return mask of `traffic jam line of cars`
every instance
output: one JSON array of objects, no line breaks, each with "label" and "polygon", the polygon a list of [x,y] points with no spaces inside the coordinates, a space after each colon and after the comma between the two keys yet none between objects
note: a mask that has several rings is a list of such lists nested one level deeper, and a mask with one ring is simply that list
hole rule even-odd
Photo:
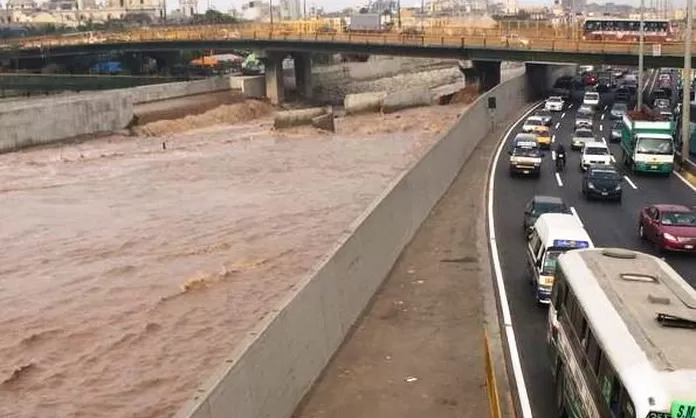
[{"label": "traffic jam line of cars", "polygon": [[[536,306],[548,306],[564,276],[561,271],[565,258],[559,259],[561,255],[573,250],[607,246],[636,249],[651,245],[660,256],[667,251],[696,255],[696,207],[690,207],[696,200],[679,182],[669,178],[674,160],[674,132],[666,132],[673,126],[660,121],[635,119],[629,95],[625,100],[618,92],[612,99],[609,95],[584,94],[582,99],[572,103],[559,96],[548,97],[542,108],[537,107],[511,127],[503,139],[493,166],[492,175],[499,174],[489,185],[489,232],[493,264],[499,288],[503,288],[503,317],[509,327],[508,339],[512,341],[511,354],[515,378],[527,416],[549,417],[556,415],[555,395],[549,393],[555,374],[553,359],[537,354],[539,342],[547,335],[544,325],[548,318],[535,317]],[[670,257],[668,263],[694,279],[692,257]],[[556,150],[560,143],[566,148],[566,160],[579,175],[572,173],[562,177],[565,167],[549,162],[557,160]],[[507,215],[511,212],[523,212],[522,233],[518,230],[520,222]],[[621,202],[621,206],[603,205],[588,201],[601,199]],[[546,176],[553,172],[558,187]],[[683,204],[658,202],[683,199]],[[519,179],[530,176],[533,180],[526,182]],[[509,153],[509,164],[504,155],[501,151]],[[506,170],[508,166],[511,179],[507,180]],[[533,291],[533,304],[527,291]],[[551,159],[545,158],[550,149]]]}]

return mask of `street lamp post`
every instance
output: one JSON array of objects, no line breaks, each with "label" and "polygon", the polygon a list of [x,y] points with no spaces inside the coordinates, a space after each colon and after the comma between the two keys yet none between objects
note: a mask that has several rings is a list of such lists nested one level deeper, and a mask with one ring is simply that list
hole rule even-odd
[{"label": "street lamp post", "polygon": [[640,15],[639,38],[639,50],[638,65],[639,69],[638,82],[637,107],[637,111],[641,111],[643,107],[643,96],[644,74],[644,11],[645,1],[641,0],[640,7]]},{"label": "street lamp post", "polygon": [[421,23],[421,32],[424,32],[424,28],[425,10],[425,0],[421,0]]},{"label": "street lamp post", "polygon": [[273,28],[274,19],[273,16],[273,1],[271,0],[269,0],[269,11],[270,19],[271,31]]},{"label": "street lamp post", "polygon": [[689,158],[690,150],[691,133],[690,126],[691,96],[692,70],[692,43],[693,21],[693,0],[687,0],[686,25],[684,58],[683,89],[683,98],[681,115],[682,123],[681,130],[682,128],[682,168],[684,162]]}]

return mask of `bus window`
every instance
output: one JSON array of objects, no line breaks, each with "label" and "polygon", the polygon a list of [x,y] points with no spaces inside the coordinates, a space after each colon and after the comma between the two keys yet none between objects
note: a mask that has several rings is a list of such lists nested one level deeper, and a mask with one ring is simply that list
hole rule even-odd
[{"label": "bus window", "polygon": [[599,372],[600,361],[602,356],[601,350],[593,334],[590,332],[589,334],[587,348],[588,359],[590,363],[591,370],[594,375],[597,376]]},{"label": "bus window", "polygon": [[622,391],[620,403],[620,407],[621,409],[619,418],[635,418],[635,410],[632,402],[628,393],[625,388],[622,387]]},{"label": "bus window", "polygon": [[554,284],[552,291],[552,302],[558,311],[564,307],[567,297],[568,290],[564,278],[562,271],[557,270],[555,275]]},{"label": "bus window", "polygon": [[613,416],[618,417],[620,412],[620,397],[622,386],[620,380],[614,375],[612,379],[610,396],[609,397],[609,406]]}]

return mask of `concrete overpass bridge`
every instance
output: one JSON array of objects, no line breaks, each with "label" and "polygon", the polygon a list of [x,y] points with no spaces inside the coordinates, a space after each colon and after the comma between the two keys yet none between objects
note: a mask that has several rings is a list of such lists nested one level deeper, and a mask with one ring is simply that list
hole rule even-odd
[{"label": "concrete overpass bridge", "polygon": [[[266,65],[267,94],[273,102],[282,102],[282,60],[289,56],[294,59],[298,91],[307,95],[311,93],[311,61],[308,54],[319,52],[371,54],[442,58],[455,58],[472,61],[473,71],[478,74],[483,90],[488,90],[500,82],[500,61],[511,61],[545,63],[557,63],[570,62],[583,64],[638,65],[638,44],[631,42],[586,41],[577,38],[576,33],[551,32],[546,35],[510,38],[493,33],[466,35],[431,28],[419,34],[395,33],[364,34],[278,29],[270,25],[250,28],[237,25],[207,25],[205,26],[159,27],[107,33],[89,33],[6,40],[0,44],[0,60],[40,57],[98,54],[110,51],[131,52],[154,52],[158,51],[250,49],[258,51]],[[680,67],[683,63],[684,43],[679,41],[665,44],[646,44],[645,65],[649,67]]]}]

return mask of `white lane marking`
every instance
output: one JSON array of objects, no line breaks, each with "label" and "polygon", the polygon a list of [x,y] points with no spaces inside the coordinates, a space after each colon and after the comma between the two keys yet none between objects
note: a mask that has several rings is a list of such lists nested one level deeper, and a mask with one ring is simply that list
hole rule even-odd
[{"label": "white lane marking", "polygon": [[604,114],[601,115],[601,120],[604,120],[606,115]]},{"label": "white lane marking", "polygon": [[603,131],[603,125],[600,125],[599,128],[600,131]]},{"label": "white lane marking", "polygon": [[627,176],[624,176],[624,178],[629,184],[633,189],[637,190],[638,188],[636,184]]},{"label": "white lane marking", "polygon": [[571,103],[568,108],[568,109],[572,109],[573,105],[572,103]]},{"label": "white lane marking", "polygon": [[563,182],[561,178],[559,173],[557,172],[556,171],[555,176],[556,180],[559,187],[563,187]]},{"label": "white lane marking", "polygon": [[575,207],[570,207],[570,210],[572,214],[580,223],[580,224],[584,226],[584,225],[581,219],[578,214],[577,209],[576,211]]},{"label": "white lane marking", "polygon": [[[605,105],[603,109],[604,110],[606,111],[608,109],[608,105]],[[602,116],[604,116],[603,114]]]},{"label": "white lane marking", "polygon": [[495,186],[495,170],[507,140],[516,126],[535,110],[539,107],[540,103],[530,108],[519,120],[512,124],[500,141],[488,174],[488,194],[487,211],[490,249],[501,311],[503,325],[505,330],[511,364],[517,390],[517,394],[522,412],[522,418],[532,418],[531,406],[522,369],[520,356],[513,327],[508,299],[505,286],[495,232],[494,206]]},{"label": "white lane marking", "polygon": [[564,111],[561,116],[561,119],[565,118],[566,114]]},{"label": "white lane marking", "polygon": [[610,159],[612,163],[616,163],[615,157],[612,155],[611,155]]},{"label": "white lane marking", "polygon": [[556,137],[554,134],[551,139],[551,142],[554,143],[556,138]]},{"label": "white lane marking", "polygon": [[554,151],[551,152],[552,157],[552,161],[553,159],[555,162],[556,158],[556,152]]},{"label": "white lane marking", "polygon": [[555,129],[558,129],[560,125],[560,122],[557,122],[555,126]]},{"label": "white lane marking", "polygon": [[696,187],[692,184],[684,177],[679,173],[675,171],[674,174],[687,186],[694,192],[696,192]]}]

